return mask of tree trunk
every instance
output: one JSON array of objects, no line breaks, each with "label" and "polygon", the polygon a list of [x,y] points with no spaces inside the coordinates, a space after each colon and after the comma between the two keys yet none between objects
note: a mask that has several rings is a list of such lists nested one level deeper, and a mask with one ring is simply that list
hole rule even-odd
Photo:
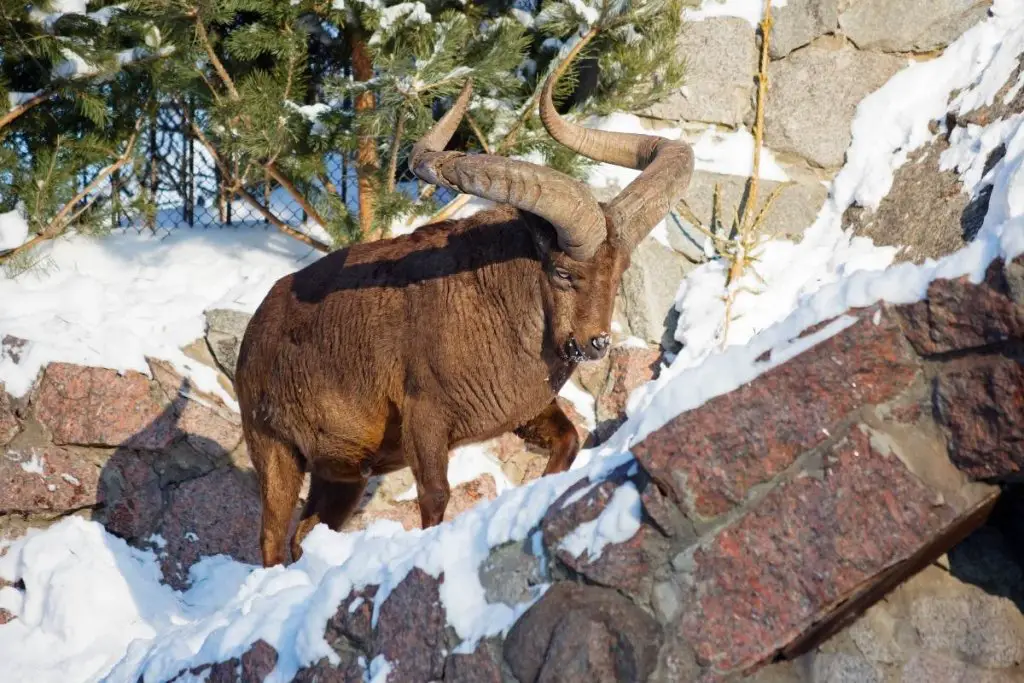
[{"label": "tree trunk", "polygon": [[[380,238],[380,231],[374,230],[374,217],[377,193],[373,180],[380,167],[376,139],[371,135],[363,135],[358,142],[356,165],[358,184],[359,218],[360,230],[365,240],[371,240]],[[349,31],[349,41],[352,52],[352,68],[353,78],[358,82],[365,82],[373,78],[373,65],[366,41],[366,35],[360,30],[356,28]],[[367,91],[356,98],[355,109],[357,113],[372,110],[375,106],[374,94]]]}]

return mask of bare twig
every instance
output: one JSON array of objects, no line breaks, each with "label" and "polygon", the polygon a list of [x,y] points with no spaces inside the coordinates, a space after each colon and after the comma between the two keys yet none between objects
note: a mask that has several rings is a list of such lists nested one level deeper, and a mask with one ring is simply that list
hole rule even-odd
[{"label": "bare twig", "polygon": [[299,190],[298,190],[288,178],[282,174],[274,163],[265,167],[269,175],[294,198],[309,218],[311,218],[322,226],[326,226],[326,221]]}]

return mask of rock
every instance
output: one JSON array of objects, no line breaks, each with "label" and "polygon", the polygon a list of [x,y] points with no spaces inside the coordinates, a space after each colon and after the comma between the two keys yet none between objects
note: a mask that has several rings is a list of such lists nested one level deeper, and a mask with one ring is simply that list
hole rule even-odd
[{"label": "rock", "polygon": [[824,471],[817,475],[795,477],[771,491],[738,520],[702,542],[693,556],[682,618],[677,625],[683,638],[693,644],[699,661],[718,675],[747,672],[826,617],[837,618],[834,610],[855,595],[861,595],[874,582],[898,579],[890,570],[914,557],[945,529],[955,524],[959,511],[936,500],[936,493],[908,471],[899,459],[876,452],[866,431],[858,427],[823,455]]},{"label": "rock", "polygon": [[443,675],[446,619],[444,609],[440,602],[439,581],[415,567],[381,605],[375,636],[375,654],[384,656],[392,667],[387,679],[393,683],[412,683],[441,679]]},{"label": "rock", "polygon": [[227,467],[202,477],[185,482],[169,492],[167,507],[160,524],[160,532],[167,543],[162,565],[167,582],[176,588],[184,588],[188,582],[188,569],[202,556],[224,554],[241,561],[256,564],[260,561],[258,540],[261,509],[260,498],[251,475]]},{"label": "rock", "polygon": [[151,390],[148,378],[132,370],[122,375],[113,370],[52,362],[45,370],[34,402],[36,418],[51,431],[55,445],[104,446],[159,450],[169,446],[175,438],[175,412],[160,403]]},{"label": "rock", "polygon": [[839,24],[843,33],[862,50],[873,50],[889,52],[929,52],[943,48],[985,17],[991,4],[990,0],[854,0],[839,14]]},{"label": "rock", "polygon": [[189,380],[180,376],[169,363],[157,359],[147,358],[154,378],[163,390],[167,400],[173,408],[176,418],[175,426],[177,433],[182,434],[192,448],[213,458],[224,458],[242,442],[241,420],[239,415],[227,407],[219,397],[198,391]]},{"label": "rock", "polygon": [[920,652],[913,657],[902,669],[899,675],[901,683],[1019,683],[1022,679],[1021,672],[1003,671],[995,671],[971,665],[947,656],[926,652]]},{"label": "rock", "polygon": [[292,680],[292,683],[364,683],[366,679],[363,668],[354,662],[339,666],[333,666],[327,658],[323,658],[311,666],[300,669]]},{"label": "rock", "polygon": [[[606,546],[596,558],[591,559],[586,552],[577,557],[561,546],[562,541],[582,525],[597,519],[607,506],[615,492],[627,480],[620,474],[603,481],[577,500],[569,504],[557,502],[549,509],[541,524],[544,545],[550,556],[557,558],[560,563],[595,583],[617,589],[630,596],[647,596],[651,590],[653,567],[665,560],[667,545],[659,533],[643,523],[635,535],[627,541]],[[572,494],[568,492],[559,500],[569,500]]]},{"label": "rock", "polygon": [[531,552],[528,546],[521,543],[509,543],[492,550],[480,567],[479,572],[481,583],[484,587],[486,600],[490,603],[504,603],[512,607],[533,597],[532,588],[544,581],[541,566],[541,560]]},{"label": "rock", "polygon": [[911,606],[911,621],[918,633],[923,647],[934,652],[947,653],[962,661],[984,668],[1006,668],[1024,661],[1024,614],[1009,600],[986,595],[980,589],[965,586],[964,594],[922,597]]},{"label": "rock", "polygon": [[771,8],[774,22],[769,41],[769,54],[772,59],[781,59],[794,50],[808,44],[820,36],[833,31],[837,28],[839,15],[838,0],[788,0],[784,6]]},{"label": "rock", "polygon": [[751,110],[758,56],[754,30],[746,20],[733,17],[713,17],[701,21],[686,23],[678,42],[678,52],[685,58],[687,67],[684,86],[664,100],[650,108],[647,114],[656,118],[721,124],[730,127],[739,126]]},{"label": "rock", "polygon": [[891,56],[858,51],[841,40],[825,37],[779,61],[770,63],[765,133],[766,144],[777,152],[790,153],[802,157],[815,166],[830,169],[841,167],[851,139],[850,127],[857,106],[864,97],[882,85],[897,71],[905,66],[905,60]]},{"label": "rock", "polygon": [[674,303],[679,284],[693,266],[684,256],[649,237],[640,243],[631,256],[631,265],[623,274],[620,287],[620,294],[622,298],[622,311],[634,335],[651,344],[661,344],[667,347],[674,343],[674,329],[666,329],[666,320],[674,316]]},{"label": "rock", "polygon": [[[355,514],[345,526],[345,530],[359,530],[364,529],[375,521],[383,519],[398,522],[409,530],[421,528],[421,519],[418,502],[415,498],[411,500],[385,502],[380,500],[372,506],[365,507]],[[449,501],[445,511],[444,520],[449,521],[483,501],[496,499],[497,495],[494,479],[487,473],[474,480],[452,487]]]},{"label": "rock", "polygon": [[480,644],[472,654],[455,654],[448,657],[445,667],[444,683],[503,683],[501,664],[501,650],[500,643],[489,640]]},{"label": "rock", "polygon": [[19,364],[25,349],[29,345],[29,341],[12,335],[5,335],[0,341],[0,360],[8,358],[15,364]]},{"label": "rock", "polygon": [[251,315],[243,312],[225,309],[213,309],[205,312],[207,327],[206,338],[213,355],[224,372],[233,380],[238,357],[238,351]]},{"label": "rock", "polygon": [[975,200],[963,191],[959,174],[954,170],[940,170],[940,156],[950,145],[941,135],[911,154],[907,161],[895,171],[892,187],[874,211],[852,205],[843,216],[844,227],[852,229],[856,234],[871,238],[878,245],[900,247],[896,260],[920,263],[927,258],[938,259],[963,247],[979,230],[987,211],[989,191],[982,191]]},{"label": "rock", "polygon": [[658,350],[633,343],[625,343],[611,347],[605,358],[593,368],[579,369],[576,376],[584,388],[595,397],[595,409],[597,425],[594,431],[594,443],[602,443],[624,422],[627,402],[630,394],[637,388],[656,378],[661,364],[661,354]]},{"label": "rock", "polygon": [[[813,223],[828,194],[826,187],[820,183],[808,182],[794,182],[781,189],[765,217],[761,234],[768,236],[797,237]],[[687,204],[697,218],[706,226],[712,225],[714,218],[727,225],[731,223],[734,209],[738,208],[746,190],[746,179],[738,176],[696,171],[693,176],[686,195]],[[761,179],[759,185],[758,211],[763,207],[768,198],[781,183]],[[721,204],[718,209],[721,213],[715,218],[714,196],[716,184],[719,188]]]},{"label": "rock", "polygon": [[896,310],[907,338],[920,355],[932,355],[980,347],[1014,338],[1024,338],[1024,307],[1014,302],[1011,296],[1003,262],[997,259],[989,267],[983,282],[975,286],[966,276],[955,280],[935,279],[928,287],[927,298],[919,302],[897,307]]},{"label": "rock", "polygon": [[851,412],[863,406],[885,402],[909,386],[918,372],[917,362],[904,344],[898,325],[890,314],[877,307],[849,312],[859,318],[858,322],[793,359],[732,392],[713,398],[697,409],[681,414],[631,449],[639,462],[692,517],[705,518],[717,517],[744,500],[754,485],[767,481],[792,464],[799,455],[828,439]]},{"label": "rock", "polygon": [[370,586],[361,590],[353,591],[340,603],[335,614],[326,624],[324,636],[325,640],[343,660],[356,659],[355,653],[369,651],[372,645],[373,630],[372,617],[375,596],[378,590],[376,586]]},{"label": "rock", "polygon": [[1001,355],[962,358],[944,365],[935,380],[934,401],[940,422],[948,433],[949,457],[955,465],[973,478],[994,481],[1017,480],[1024,468],[1024,363]]},{"label": "rock", "polygon": [[660,630],[654,620],[628,600],[610,589],[560,582],[553,585],[540,600],[525,613],[510,631],[504,645],[504,657],[518,680],[556,682],[585,681],[606,682],[625,681],[638,682],[645,681],[655,667],[661,640]]},{"label": "rock", "polygon": [[123,449],[118,451],[104,464],[101,476],[99,499],[105,504],[99,518],[108,531],[131,542],[142,543],[157,531],[164,505],[164,496],[159,477],[148,460],[136,452]]},{"label": "rock", "polygon": [[9,443],[19,431],[20,424],[15,414],[11,399],[5,390],[4,384],[0,381],[0,448]]},{"label": "rock", "polygon": [[26,514],[39,513],[57,515],[96,505],[99,501],[100,464],[81,454],[59,447],[33,448],[24,451],[8,450],[0,460],[0,514],[15,512]]}]

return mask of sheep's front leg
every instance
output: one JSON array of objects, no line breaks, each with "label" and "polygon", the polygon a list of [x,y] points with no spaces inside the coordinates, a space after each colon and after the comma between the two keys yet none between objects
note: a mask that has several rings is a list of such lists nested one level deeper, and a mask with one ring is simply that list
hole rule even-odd
[{"label": "sheep's front leg", "polygon": [[443,519],[450,496],[450,489],[447,477],[448,453],[448,431],[440,428],[436,421],[428,416],[417,416],[414,411],[403,424],[402,442],[406,460],[413,472],[417,485],[418,501],[421,514],[421,524],[424,529],[440,524]]},{"label": "sheep's front leg", "polygon": [[567,471],[575,459],[580,447],[578,430],[554,399],[540,414],[521,427],[515,430],[515,434],[531,445],[547,450],[550,454],[544,475]]}]

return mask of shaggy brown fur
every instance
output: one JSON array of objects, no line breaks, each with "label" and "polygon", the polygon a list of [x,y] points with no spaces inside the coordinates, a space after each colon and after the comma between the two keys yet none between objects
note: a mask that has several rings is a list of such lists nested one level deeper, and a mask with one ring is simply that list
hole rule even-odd
[{"label": "shaggy brown fur", "polygon": [[312,488],[291,548],[296,559],[303,536],[320,521],[339,529],[354,510],[370,477],[410,466],[417,481],[423,527],[441,522],[448,499],[447,455],[451,448],[516,430],[531,443],[551,450],[546,473],[568,470],[578,450],[577,430],[553,400],[580,360],[574,344],[591,359],[600,357],[608,330],[618,283],[630,256],[607,242],[590,262],[573,261],[555,247],[555,231],[543,220],[509,207],[500,207],[463,221],[435,224],[396,239],[362,244],[332,254],[277,282],[250,322],[241,347],[236,382],[246,438],[261,483],[263,503],[262,548],[265,565],[284,562],[285,538],[305,470],[312,471]]}]

